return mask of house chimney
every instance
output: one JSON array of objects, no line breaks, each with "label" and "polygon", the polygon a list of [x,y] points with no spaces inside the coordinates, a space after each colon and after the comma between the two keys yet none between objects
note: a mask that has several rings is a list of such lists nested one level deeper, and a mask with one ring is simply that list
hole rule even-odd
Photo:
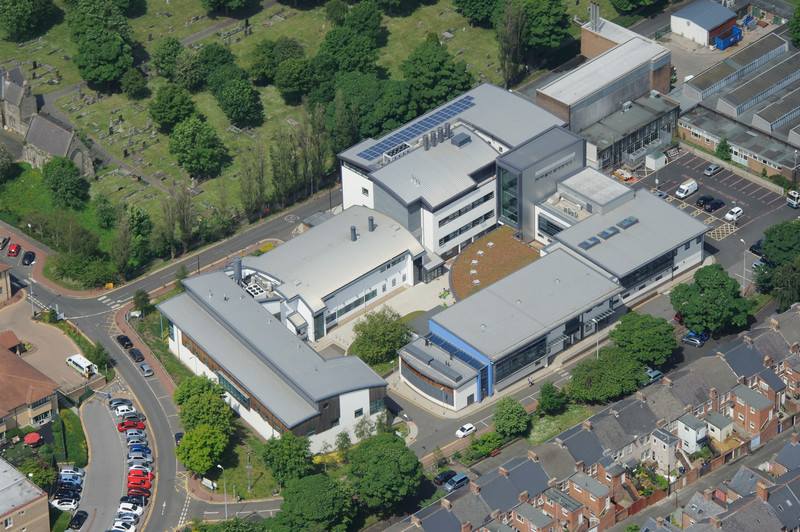
[{"label": "house chimney", "polygon": [[656,423],[659,428],[664,428],[662,427],[666,426],[666,422],[665,418],[659,418]]},{"label": "house chimney", "polygon": [[665,520],[663,516],[658,516],[656,519],[656,523],[659,528],[663,527],[664,525]]},{"label": "house chimney", "polygon": [[743,336],[743,338],[744,342],[751,346],[753,346],[753,339],[747,334]]},{"label": "house chimney", "polygon": [[739,384],[743,384],[745,383],[745,379],[744,375],[740,375],[742,376],[738,376],[737,381]]},{"label": "house chimney", "polygon": [[461,524],[461,532],[471,532],[472,530],[472,526],[470,522],[466,521]]},{"label": "house chimney", "polygon": [[582,422],[582,428],[588,431],[591,431],[592,429],[592,424],[590,420],[588,419],[587,419]]},{"label": "house chimney", "polygon": [[790,346],[790,349],[789,349],[792,354],[797,354],[800,350],[800,345],[797,341]]},{"label": "house chimney", "polygon": [[765,355],[763,361],[763,365],[768,368],[771,368],[773,360],[772,359],[769,355]]},{"label": "house chimney", "polygon": [[498,473],[507,478],[508,478],[509,474],[507,470],[503,467],[502,466],[498,467]]},{"label": "house chimney", "polygon": [[584,468],[584,462],[583,460],[579,460],[575,462],[574,469],[575,472],[582,472]]},{"label": "house chimney", "polygon": [[419,528],[421,528],[421,523],[420,519],[416,515],[412,515],[410,520],[413,525]]},{"label": "house chimney", "polygon": [[792,445],[797,445],[798,441],[798,437],[796,432],[793,432],[791,435],[791,441]]},{"label": "house chimney", "polygon": [[473,480],[471,480],[470,483],[470,489],[473,493],[478,494],[480,493],[480,486]]},{"label": "house chimney", "polygon": [[450,500],[449,500],[445,497],[444,496],[441,500],[441,507],[448,511],[452,511],[452,504]]},{"label": "house chimney", "polygon": [[767,485],[763,481],[759,481],[757,485],[757,497],[761,499],[762,501],[767,502],[768,497],[767,490]]},{"label": "house chimney", "polygon": [[357,239],[356,227],[355,226],[351,226],[350,229],[350,235],[351,241],[355,242]]},{"label": "house chimney", "polygon": [[712,491],[710,488],[706,488],[703,493],[703,496],[706,501],[711,502],[712,500]]},{"label": "house chimney", "polygon": [[527,455],[527,457],[533,461],[534,462],[538,462],[538,455],[532,450],[528,450]]},{"label": "house chimney", "polygon": [[554,440],[555,444],[559,446],[561,449],[565,448],[565,446],[563,442],[564,441],[557,437]]},{"label": "house chimney", "polygon": [[548,486],[551,487],[555,487],[557,483],[557,478],[555,477],[551,477],[548,481]]},{"label": "house chimney", "polygon": [[368,228],[370,232],[373,232],[375,228],[374,218],[373,216],[369,216],[368,219]]},{"label": "house chimney", "polygon": [[716,356],[720,357],[722,360],[726,360],[726,355],[724,353],[720,352],[716,352]]},{"label": "house chimney", "polygon": [[712,400],[716,399],[717,397],[717,392],[715,388],[713,387],[709,389],[709,394]]},{"label": "house chimney", "polygon": [[666,386],[671,388],[673,385],[672,379],[670,377],[666,377],[666,375],[662,380],[664,384]]},{"label": "house chimney", "polygon": [[518,495],[518,498],[520,502],[527,502],[529,499],[529,495],[527,490],[525,490]]},{"label": "house chimney", "polygon": [[617,410],[613,409],[610,409],[609,412],[611,414],[616,418],[618,418],[619,414]]},{"label": "house chimney", "polygon": [[646,402],[646,399],[644,395],[641,391],[637,391],[635,394],[635,397],[639,400],[643,402]]},{"label": "house chimney", "polygon": [[494,509],[490,514],[490,517],[493,519],[497,519],[499,520],[501,513],[502,512],[498,509]]},{"label": "house chimney", "polygon": [[721,529],[722,525],[722,524],[718,516],[711,516],[710,519],[710,523],[713,527],[717,529]]},{"label": "house chimney", "polygon": [[770,319],[770,323],[769,326],[773,331],[778,332],[779,328],[779,323],[777,319],[773,317],[773,318]]}]

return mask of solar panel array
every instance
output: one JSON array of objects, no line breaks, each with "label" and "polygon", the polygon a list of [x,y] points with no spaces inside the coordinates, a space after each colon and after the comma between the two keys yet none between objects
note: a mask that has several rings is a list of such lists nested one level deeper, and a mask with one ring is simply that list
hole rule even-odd
[{"label": "solar panel array", "polygon": [[473,96],[465,96],[406,128],[393,134],[389,137],[361,152],[356,155],[370,161],[376,159],[392,148],[404,142],[407,142],[438,126],[443,123],[475,105]]}]

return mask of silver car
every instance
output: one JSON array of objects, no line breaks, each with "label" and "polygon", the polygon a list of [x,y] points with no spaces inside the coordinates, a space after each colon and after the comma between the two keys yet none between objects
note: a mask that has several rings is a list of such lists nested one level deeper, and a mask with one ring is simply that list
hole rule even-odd
[{"label": "silver car", "polygon": [[126,442],[127,447],[131,447],[135,445],[142,445],[147,446],[149,441],[145,440],[147,439],[134,437],[135,438],[129,438]]}]

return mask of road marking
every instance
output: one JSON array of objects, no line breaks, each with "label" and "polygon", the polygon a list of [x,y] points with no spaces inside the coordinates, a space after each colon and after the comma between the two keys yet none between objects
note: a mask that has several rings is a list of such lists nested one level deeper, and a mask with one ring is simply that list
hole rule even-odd
[{"label": "road marking", "polygon": [[182,510],[180,515],[178,525],[181,526],[186,522],[186,518],[189,510],[189,506],[191,501],[191,498],[187,492],[185,503]]}]

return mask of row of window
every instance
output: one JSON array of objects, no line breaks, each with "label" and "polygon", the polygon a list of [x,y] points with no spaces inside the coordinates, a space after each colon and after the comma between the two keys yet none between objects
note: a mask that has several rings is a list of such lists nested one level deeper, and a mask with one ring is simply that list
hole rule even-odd
[{"label": "row of window", "polygon": [[456,211],[452,213],[438,222],[440,228],[486,202],[491,201],[494,197],[494,191],[489,193]]},{"label": "row of window", "polygon": [[576,162],[575,154],[573,153],[568,156],[569,158],[566,160],[557,161],[554,165],[539,172],[535,173],[535,183],[550,176],[570,166]]},{"label": "row of window", "polygon": [[406,259],[405,255],[392,260],[390,263],[385,264],[380,267],[379,272],[382,273],[389,269],[390,268],[395,266],[405,261]]},{"label": "row of window", "polygon": [[50,396],[43,398],[33,403],[29,406],[30,409],[34,409],[47,403],[50,402]]},{"label": "row of window", "polygon": [[439,246],[443,246],[448,242],[456,238],[460,235],[470,230],[486,221],[494,218],[495,212],[496,211],[492,210],[487,213],[477,218],[471,222],[461,227],[457,230],[439,239]]}]

